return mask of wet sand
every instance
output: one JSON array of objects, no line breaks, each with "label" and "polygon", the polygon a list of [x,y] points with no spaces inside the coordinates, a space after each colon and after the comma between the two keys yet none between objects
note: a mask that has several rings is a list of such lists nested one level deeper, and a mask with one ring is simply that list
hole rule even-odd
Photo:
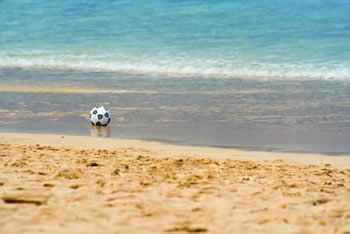
[{"label": "wet sand", "polygon": [[194,232],[203,233],[350,233],[350,156],[334,157],[312,154],[300,154],[244,151],[228,149],[168,145],[156,142],[56,135],[0,133],[0,233],[190,233]]}]

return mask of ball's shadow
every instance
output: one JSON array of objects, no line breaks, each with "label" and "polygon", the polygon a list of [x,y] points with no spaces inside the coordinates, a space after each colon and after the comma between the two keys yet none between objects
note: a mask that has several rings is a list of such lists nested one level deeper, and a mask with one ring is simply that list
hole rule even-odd
[{"label": "ball's shadow", "polygon": [[111,131],[109,127],[105,126],[90,126],[90,135],[94,137],[102,137],[109,138],[111,135]]}]

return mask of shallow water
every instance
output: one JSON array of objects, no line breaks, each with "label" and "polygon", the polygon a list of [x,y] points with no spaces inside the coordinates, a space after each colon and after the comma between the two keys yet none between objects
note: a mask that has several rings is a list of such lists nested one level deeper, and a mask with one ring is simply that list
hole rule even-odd
[{"label": "shallow water", "polygon": [[[0,74],[3,78],[0,90],[0,130],[7,131],[40,132],[90,135],[90,126],[87,118],[90,109],[97,105],[105,105],[112,113],[112,122],[108,134],[113,137],[152,139],[182,144],[207,145],[253,149],[287,151],[318,152],[332,154],[350,153],[350,83],[342,81],[260,81],[241,79],[163,78],[148,77],[111,72],[89,72],[46,70],[2,69]],[[43,81],[41,83],[31,82],[31,79]],[[99,83],[94,79],[98,75]],[[56,81],[50,86],[51,80]]]}]

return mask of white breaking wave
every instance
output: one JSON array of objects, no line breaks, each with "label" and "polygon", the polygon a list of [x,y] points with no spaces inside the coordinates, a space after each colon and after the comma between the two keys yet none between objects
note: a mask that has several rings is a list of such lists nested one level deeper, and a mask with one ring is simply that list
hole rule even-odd
[{"label": "white breaking wave", "polygon": [[120,59],[110,56],[89,56],[85,55],[77,56],[76,55],[54,56],[43,53],[37,52],[13,56],[0,55],[0,67],[15,67],[41,69],[68,69],[90,71],[113,72],[117,72],[137,74],[143,74],[155,76],[180,77],[231,78],[244,78],[268,80],[273,79],[283,80],[306,79],[321,79],[350,80],[350,65],[332,63],[300,64],[290,64],[252,63],[241,61],[221,61],[205,59],[199,60],[200,59],[172,58],[158,58]]}]

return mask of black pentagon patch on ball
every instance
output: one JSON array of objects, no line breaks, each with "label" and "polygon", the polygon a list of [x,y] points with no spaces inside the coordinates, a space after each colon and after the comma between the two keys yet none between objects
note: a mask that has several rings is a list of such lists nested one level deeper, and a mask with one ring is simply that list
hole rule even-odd
[{"label": "black pentagon patch on ball", "polygon": [[96,124],[97,126],[101,126],[101,122],[99,121],[97,121]]},{"label": "black pentagon patch on ball", "polygon": [[99,114],[98,116],[98,120],[99,118],[101,120],[103,117],[103,115]]},{"label": "black pentagon patch on ball", "polygon": [[95,125],[94,122],[90,121],[91,124],[94,125]]},{"label": "black pentagon patch on ball", "polygon": [[95,110],[94,109],[93,114],[97,114],[97,110]]},{"label": "black pentagon patch on ball", "polygon": [[107,112],[103,115],[108,118],[109,116],[108,112]]},{"label": "black pentagon patch on ball", "polygon": [[110,123],[111,119],[109,117],[108,121],[108,125]]}]

